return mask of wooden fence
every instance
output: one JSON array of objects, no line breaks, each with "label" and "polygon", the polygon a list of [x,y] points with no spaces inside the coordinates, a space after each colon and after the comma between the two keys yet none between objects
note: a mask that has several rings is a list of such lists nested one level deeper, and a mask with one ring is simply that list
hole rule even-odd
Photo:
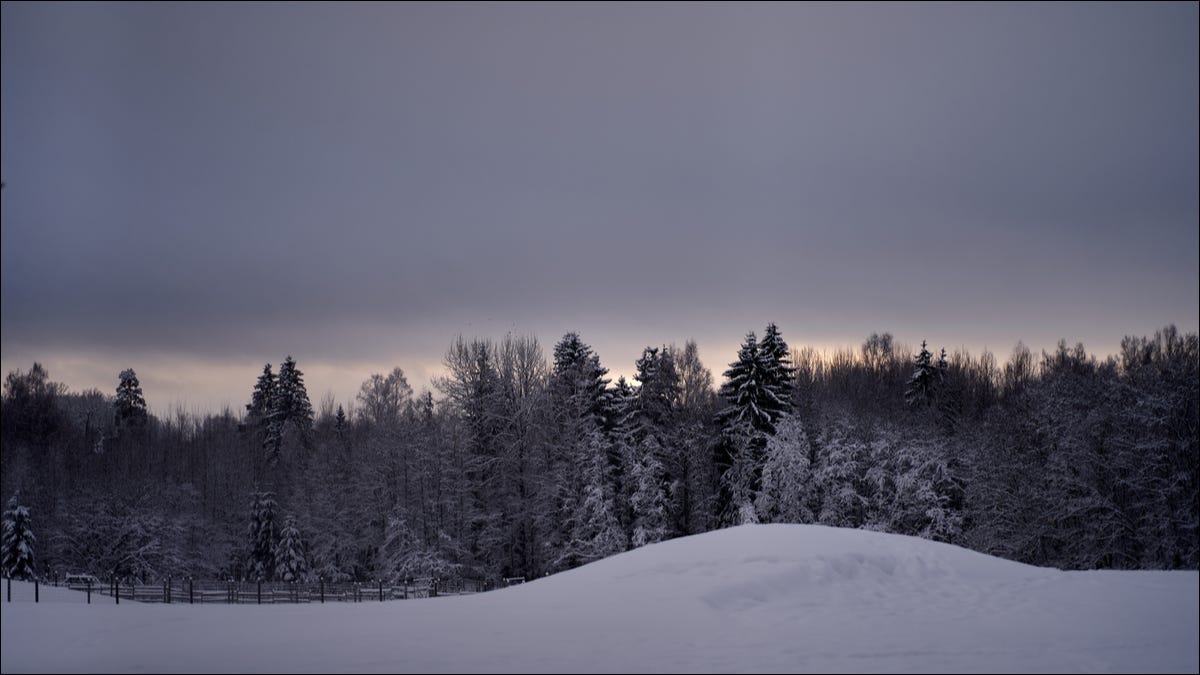
[{"label": "wooden fence", "polygon": [[[478,593],[496,588],[493,583],[476,579],[454,578],[449,579],[419,578],[395,582],[331,582],[320,580],[313,582],[276,582],[201,580],[186,578],[168,578],[156,583],[139,584],[135,581],[115,579],[97,584],[62,584],[68,588],[87,594],[86,602],[103,599],[119,604],[122,600],[142,602],[202,604],[259,604],[349,602],[374,602]],[[38,597],[40,582],[35,581],[35,603]],[[8,580],[8,601],[11,602],[11,580]]]}]

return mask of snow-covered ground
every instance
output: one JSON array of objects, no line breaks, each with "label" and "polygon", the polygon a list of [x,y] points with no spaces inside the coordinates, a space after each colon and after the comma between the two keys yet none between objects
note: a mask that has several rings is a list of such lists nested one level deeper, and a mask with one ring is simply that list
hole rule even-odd
[{"label": "snow-covered ground", "polygon": [[4,672],[481,671],[954,671],[1197,672],[1200,667],[1200,579],[1198,572],[1068,572],[1032,567],[921,539],[863,531],[794,525],[757,525],[729,529],[652,545],[528,584],[480,595],[378,603],[256,606],[113,604],[109,597],[85,606],[82,593],[51,588],[33,605],[31,586],[14,583],[14,603],[2,605],[0,665]]}]

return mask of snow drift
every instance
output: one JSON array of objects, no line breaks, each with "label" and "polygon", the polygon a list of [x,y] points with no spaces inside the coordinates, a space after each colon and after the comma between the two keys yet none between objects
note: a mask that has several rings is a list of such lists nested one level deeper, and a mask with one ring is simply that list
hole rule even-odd
[{"label": "snow drift", "polygon": [[1165,671],[1196,672],[1200,666],[1200,575],[1196,572],[1066,572],[1028,566],[925,540],[876,532],[796,525],[756,525],[723,530],[651,545],[525,585],[474,596],[338,605],[219,606],[83,604],[82,593],[44,588],[43,603],[16,602],[33,591],[14,585],[14,604],[3,606],[1,665],[4,671],[370,671],[381,672],[474,671]]}]

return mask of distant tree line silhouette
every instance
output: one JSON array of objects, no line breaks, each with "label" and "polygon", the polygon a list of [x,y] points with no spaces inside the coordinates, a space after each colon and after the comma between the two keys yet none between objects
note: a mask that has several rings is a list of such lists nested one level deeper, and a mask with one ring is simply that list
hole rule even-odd
[{"label": "distant tree line silhouette", "polygon": [[791,349],[773,323],[761,335],[749,333],[717,388],[694,342],[645,348],[631,381],[611,381],[597,354],[576,332],[563,335],[548,356],[534,337],[458,338],[449,346],[435,390],[414,394],[401,368],[368,377],[354,401],[322,400],[314,411],[295,359],[263,368],[243,410],[204,415],[151,415],[133,369],[121,371],[114,397],[99,391],[70,392],[39,365],[9,374],[4,385],[0,430],[6,573],[82,572],[148,579],[170,574],[231,578],[361,580],[418,576],[537,577],[657,541],[748,522],[818,523],[922,536],[1033,564],[1072,568],[1198,568],[1199,473],[1198,336],[1167,327],[1151,337],[1125,337],[1118,355],[1101,360],[1065,343],[1037,357],[1020,343],[1003,365],[990,354],[908,352],[888,334],[873,334],[856,350]]}]

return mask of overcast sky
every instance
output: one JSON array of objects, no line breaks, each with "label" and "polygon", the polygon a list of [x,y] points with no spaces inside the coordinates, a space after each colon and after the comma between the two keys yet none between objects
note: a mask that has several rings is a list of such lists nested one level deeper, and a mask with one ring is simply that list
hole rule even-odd
[{"label": "overcast sky", "polygon": [[1103,354],[1114,351],[1122,334],[1147,334],[1169,322],[1193,332],[1198,324],[1198,4],[673,5],[27,4],[2,5],[2,365],[6,371],[40,361],[73,389],[115,389],[118,370],[135,367],[154,409],[244,404],[262,364],[296,356],[315,402],[328,390],[346,402],[368,374],[401,366],[418,389],[427,383],[452,337],[535,333],[548,349],[563,332],[577,329],[615,373],[629,373],[643,345],[698,340],[705,363],[720,375],[745,332],[776,321],[792,344],[855,346],[871,331],[890,331],[903,343],[992,350],[1005,359],[1018,339],[1047,349],[1061,336]]}]

